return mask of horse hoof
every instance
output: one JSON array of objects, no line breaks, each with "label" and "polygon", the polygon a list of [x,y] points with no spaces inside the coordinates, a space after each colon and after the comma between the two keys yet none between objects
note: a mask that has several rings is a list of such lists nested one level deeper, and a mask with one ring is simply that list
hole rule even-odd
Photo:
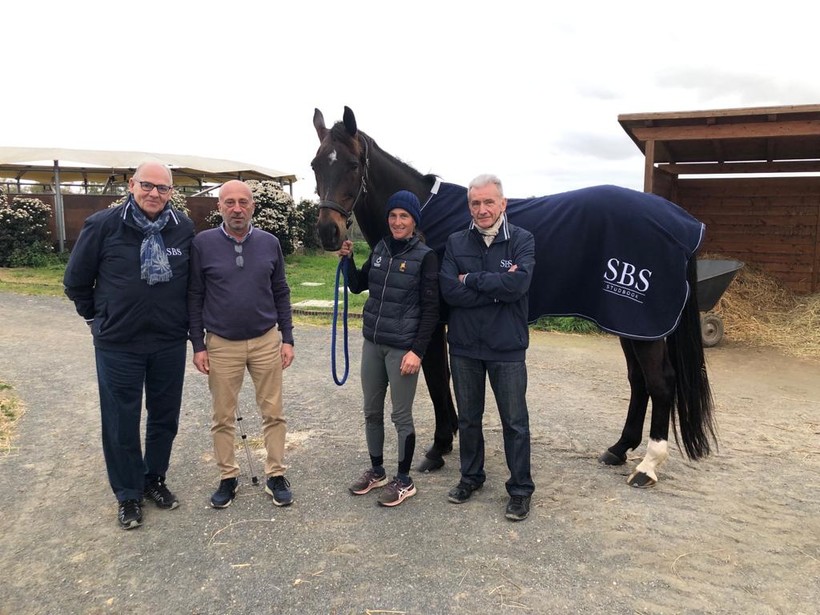
[{"label": "horse hoof", "polygon": [[606,465],[614,466],[618,465],[622,465],[626,462],[626,458],[619,457],[608,450],[599,456],[598,461]]},{"label": "horse hoof", "polygon": [[635,472],[627,479],[628,485],[638,488],[647,488],[655,486],[658,481],[652,478],[644,472]]},{"label": "horse hoof", "polygon": [[426,473],[435,471],[441,469],[445,464],[444,459],[440,457],[432,458],[425,456],[422,460],[417,467],[417,471],[421,473]]},{"label": "horse hoof", "polygon": [[442,444],[438,441],[434,441],[432,445],[425,451],[425,455],[432,458],[438,458],[444,455],[451,453],[453,449],[453,445],[452,441],[446,444]]}]

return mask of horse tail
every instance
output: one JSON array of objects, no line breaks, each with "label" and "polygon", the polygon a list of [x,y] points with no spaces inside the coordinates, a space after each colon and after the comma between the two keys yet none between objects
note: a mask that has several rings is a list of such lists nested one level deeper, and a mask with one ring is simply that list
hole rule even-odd
[{"label": "horse tail", "polygon": [[[687,266],[687,281],[691,289],[678,326],[667,339],[670,360],[675,372],[675,405],[678,425],[684,450],[689,459],[696,460],[709,455],[711,451],[710,441],[714,441],[717,449],[716,431],[713,414],[714,404],[708,379],[703,348],[700,318],[697,297],[697,261],[693,255]],[[673,432],[679,448],[681,443],[674,428],[676,412],[672,412]]]}]

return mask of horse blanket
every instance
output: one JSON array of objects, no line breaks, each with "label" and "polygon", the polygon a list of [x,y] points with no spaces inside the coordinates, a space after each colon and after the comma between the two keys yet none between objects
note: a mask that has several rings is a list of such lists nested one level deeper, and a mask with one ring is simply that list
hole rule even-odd
[{"label": "horse blanket", "polygon": [[[529,230],[535,237],[536,263],[529,295],[529,317],[531,322],[544,315],[581,317],[593,321],[602,329],[622,337],[640,340],[663,339],[677,327],[690,290],[687,280],[687,266],[703,239],[705,225],[673,203],[659,196],[609,185],[584,188],[553,195],[526,199],[508,198],[507,213],[509,222]],[[448,234],[468,227],[470,220],[466,187],[441,182],[423,207],[420,227],[428,243],[442,259]]]}]

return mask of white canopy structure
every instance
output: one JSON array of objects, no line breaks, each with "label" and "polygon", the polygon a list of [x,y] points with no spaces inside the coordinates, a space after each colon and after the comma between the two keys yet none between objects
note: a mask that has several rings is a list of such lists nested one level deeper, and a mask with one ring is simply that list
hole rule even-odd
[{"label": "white canopy structure", "polygon": [[293,174],[242,162],[185,155],[130,151],[85,150],[60,148],[14,147],[0,147],[0,183],[19,188],[35,185],[48,186],[47,192],[54,192],[55,220],[60,251],[65,247],[65,217],[62,194],[64,190],[73,192],[79,189],[87,191],[90,185],[99,186],[104,194],[115,186],[125,184],[140,164],[146,162],[157,162],[168,166],[172,170],[174,186],[198,193],[206,192],[231,179],[250,180],[276,180],[292,194],[292,185],[298,178]]},{"label": "white canopy structure", "polygon": [[0,147],[0,179],[8,183],[31,183],[51,185],[84,184],[106,185],[114,181],[126,182],[139,164],[150,161],[158,162],[169,166],[174,174],[174,184],[180,186],[203,186],[223,183],[230,179],[276,180],[290,188],[298,178],[293,174],[243,162],[184,155],[131,151],[86,150],[58,148],[16,147]]}]

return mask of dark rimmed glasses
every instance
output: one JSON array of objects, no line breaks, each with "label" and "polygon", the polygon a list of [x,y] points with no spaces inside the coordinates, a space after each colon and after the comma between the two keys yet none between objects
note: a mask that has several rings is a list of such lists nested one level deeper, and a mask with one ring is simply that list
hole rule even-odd
[{"label": "dark rimmed glasses", "polygon": [[158,193],[163,195],[169,193],[172,188],[172,186],[160,184],[158,185],[150,182],[144,181],[138,181],[141,189],[149,193],[155,189],[159,192]]},{"label": "dark rimmed glasses", "polygon": [[234,249],[237,254],[236,257],[236,265],[240,268],[244,268],[243,248],[242,244],[236,243],[234,245]]}]

